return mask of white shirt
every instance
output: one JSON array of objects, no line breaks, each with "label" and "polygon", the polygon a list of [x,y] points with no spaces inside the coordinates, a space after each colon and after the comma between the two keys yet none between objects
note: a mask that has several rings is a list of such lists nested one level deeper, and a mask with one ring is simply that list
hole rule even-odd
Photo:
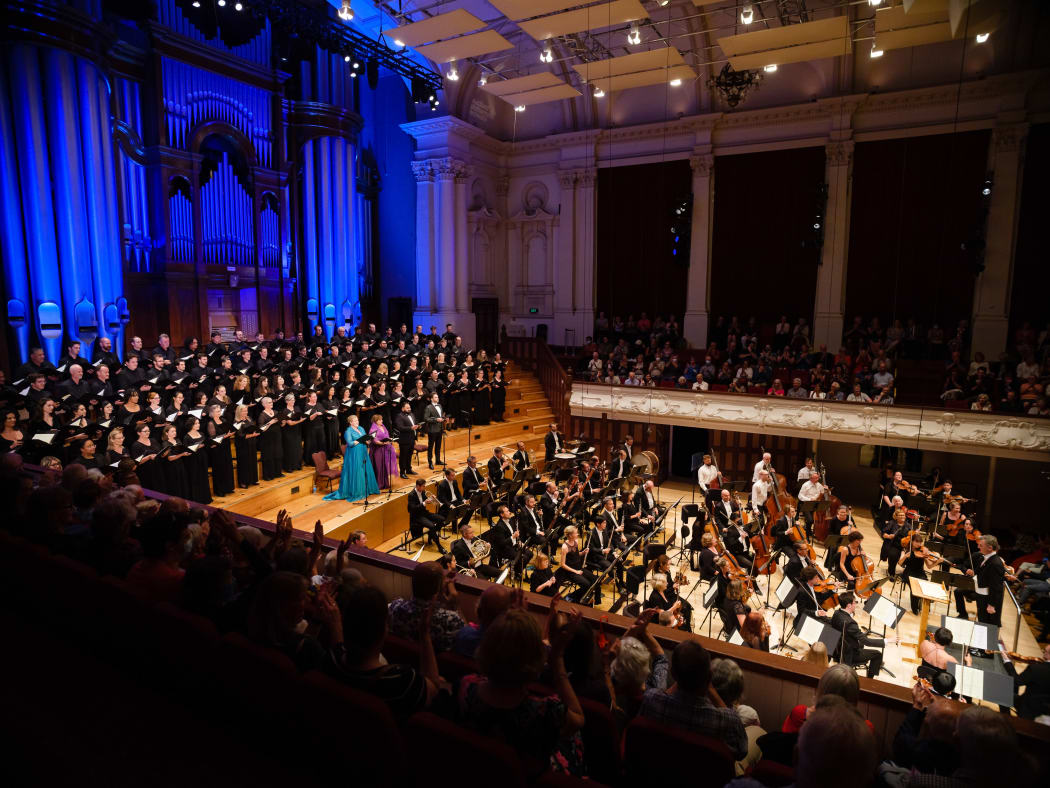
[{"label": "white shirt", "polygon": [[708,489],[708,485],[718,476],[718,468],[712,464],[707,466],[706,464],[699,467],[698,472],[698,482],[701,488],[705,491]]},{"label": "white shirt", "polygon": [[808,467],[804,467],[799,470],[797,477],[797,482],[807,482],[813,470]]},{"label": "white shirt", "polygon": [[824,487],[820,482],[814,483],[808,480],[801,488],[798,495],[799,501],[815,501],[820,498],[824,491]]},{"label": "white shirt", "polygon": [[554,436],[555,448],[556,452],[561,452],[561,443],[559,437],[559,433],[555,432],[550,433]]},{"label": "white shirt", "polygon": [[632,457],[632,444],[624,443],[623,448],[627,455],[627,459],[630,460]]},{"label": "white shirt", "polygon": [[453,482],[454,481],[446,480],[446,484],[448,485],[452,499],[453,504],[459,500]]},{"label": "white shirt", "polygon": [[[981,587],[976,585],[976,576],[975,578],[975,593],[982,596],[987,596],[990,590],[986,587]],[[982,568],[992,556],[996,555],[996,551],[983,556],[983,559],[981,563]]]},{"label": "white shirt", "polygon": [[720,501],[721,505],[726,513],[727,520],[732,521],[732,501]]},{"label": "white shirt", "polygon": [[753,508],[757,510],[762,507],[768,497],[769,487],[768,483],[761,481],[757,481],[753,484],[751,497]]},{"label": "white shirt", "polygon": [[646,489],[645,494],[649,509],[652,509],[654,502],[652,493]]},{"label": "white shirt", "polygon": [[767,470],[766,463],[761,459],[754,467],[752,482],[754,483],[759,481],[759,473],[763,470]]}]

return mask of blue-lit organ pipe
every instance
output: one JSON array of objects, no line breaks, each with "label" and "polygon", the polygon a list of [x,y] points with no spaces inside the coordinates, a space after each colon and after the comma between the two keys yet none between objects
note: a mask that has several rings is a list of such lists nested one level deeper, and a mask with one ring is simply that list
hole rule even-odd
[{"label": "blue-lit organ pipe", "polygon": [[225,153],[222,159],[201,190],[204,261],[210,263],[247,266],[252,264],[253,232],[251,196],[239,182]]},{"label": "blue-lit organ pipe", "polygon": [[194,242],[193,227],[193,208],[191,200],[180,191],[175,191],[169,199],[169,214],[171,238],[171,258],[172,262],[187,263],[193,262],[193,246]]},{"label": "blue-lit organ pipe", "polygon": [[[123,178],[122,187],[122,231],[123,256],[130,270],[136,272],[148,272],[152,270],[153,242],[149,224],[149,213],[145,167],[134,160],[124,152],[120,152]],[[132,128],[142,138],[142,121],[139,83],[125,79],[119,79],[116,84],[117,92],[117,107],[120,118]]]},{"label": "blue-lit organ pipe", "polygon": [[21,356],[38,340],[51,359],[60,356],[65,339],[78,338],[85,344],[83,353],[90,358],[90,342],[101,330],[110,334],[119,350],[122,322],[104,320],[123,292],[119,239],[120,235],[108,84],[94,65],[61,50],[14,43],[0,54],[2,137],[0,163],[5,224],[2,244],[5,284],[10,302],[7,306]]},{"label": "blue-lit organ pipe", "polygon": [[[328,336],[345,321],[344,314],[348,311],[355,315],[360,315],[360,293],[358,279],[356,246],[359,229],[356,225],[358,196],[355,192],[353,178],[354,146],[349,140],[335,137],[323,137],[306,143],[303,151],[302,226],[303,276],[311,331],[320,319]],[[312,308],[315,303],[318,307],[315,313]],[[330,315],[332,320],[323,320]]]},{"label": "blue-lit organ pipe", "polygon": [[261,238],[260,261],[264,267],[275,268],[280,265],[280,251],[279,220],[277,211],[274,210],[275,198],[269,194],[267,199],[264,199],[263,208],[260,214],[260,234]]},{"label": "blue-lit organ pipe", "polygon": [[217,121],[225,123],[237,129],[250,140],[261,166],[269,168],[273,165],[273,138],[270,128],[270,95],[266,91],[226,77],[202,70],[176,60],[164,58],[162,62],[162,76],[165,112],[165,127],[169,146],[185,150],[193,130],[203,123]]},{"label": "blue-lit organ pipe", "polygon": [[[159,0],[157,4],[157,18],[159,23],[188,38],[203,43],[208,46],[266,66],[270,66],[270,45],[271,33],[269,19],[265,21],[263,28],[257,36],[244,44],[234,47],[228,47],[218,38],[208,38],[185,16],[175,0]],[[90,2],[100,2],[100,0],[90,0]]]}]

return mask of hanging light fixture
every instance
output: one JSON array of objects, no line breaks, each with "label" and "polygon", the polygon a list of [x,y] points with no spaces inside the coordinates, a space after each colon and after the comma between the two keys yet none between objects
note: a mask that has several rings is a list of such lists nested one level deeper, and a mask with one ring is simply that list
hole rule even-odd
[{"label": "hanging light fixture", "polygon": [[637,23],[632,23],[627,36],[627,43],[630,45],[636,45],[641,43],[641,34]]},{"label": "hanging light fixture", "polygon": [[525,105],[517,105],[514,107],[514,111],[518,113],[523,113],[526,109]]},{"label": "hanging light fixture", "polygon": [[452,62],[446,75],[447,80],[454,82],[459,80],[459,74],[455,62]]},{"label": "hanging light fixture", "polygon": [[772,73],[776,72],[778,68],[777,64],[771,64],[764,66],[763,71],[766,73]]},{"label": "hanging light fixture", "polygon": [[669,85],[673,87],[677,87],[681,85],[683,81],[679,78],[674,78],[669,81]]},{"label": "hanging light fixture", "polygon": [[882,4],[883,0],[868,0],[868,4],[872,7],[876,7]]},{"label": "hanging light fixture", "polygon": [[884,52],[877,44],[873,41],[870,53],[870,58],[878,58],[883,56]]},{"label": "hanging light fixture", "polygon": [[487,76],[483,74],[482,74],[480,78],[479,79],[479,86],[485,86],[487,83]]},{"label": "hanging light fixture", "polygon": [[338,14],[339,18],[346,22],[348,22],[354,19],[354,13],[352,9],[350,0],[342,0],[342,2]]},{"label": "hanging light fixture", "polygon": [[546,40],[540,54],[540,63],[551,63],[553,60],[553,52],[549,40]]},{"label": "hanging light fixture", "polygon": [[740,20],[742,24],[749,25],[753,22],[754,16],[754,10],[752,4],[746,4],[742,9],[740,15]]},{"label": "hanging light fixture", "polygon": [[980,33],[975,36],[975,40],[977,44],[983,44],[989,39],[990,35],[989,33]]},{"label": "hanging light fixture", "polygon": [[736,107],[746,96],[749,92],[759,87],[763,74],[756,70],[748,70],[736,71],[732,69],[731,65],[727,62],[718,74],[708,80],[708,86],[718,91],[729,107]]},{"label": "hanging light fixture", "polygon": [[234,4],[234,9],[239,12],[243,10],[243,4],[239,2],[238,2]]},{"label": "hanging light fixture", "polygon": [[604,90],[600,87],[595,87],[592,95],[596,98],[602,98],[606,95]]}]

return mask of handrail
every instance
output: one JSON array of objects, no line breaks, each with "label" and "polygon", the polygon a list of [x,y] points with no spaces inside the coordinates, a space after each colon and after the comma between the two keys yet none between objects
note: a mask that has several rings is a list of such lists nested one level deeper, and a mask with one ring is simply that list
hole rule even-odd
[{"label": "handrail", "polygon": [[1021,627],[1021,623],[1023,619],[1022,608],[1014,596],[1008,584],[1004,583],[1004,589],[1015,607],[1017,622],[1014,631],[1012,647],[1013,652],[1017,654],[1019,642],[1019,635]]}]

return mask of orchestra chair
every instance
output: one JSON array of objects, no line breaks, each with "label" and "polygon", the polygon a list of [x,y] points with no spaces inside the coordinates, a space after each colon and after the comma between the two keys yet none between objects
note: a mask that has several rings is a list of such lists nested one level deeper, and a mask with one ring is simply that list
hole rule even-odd
[{"label": "orchestra chair", "polygon": [[341,471],[336,470],[329,468],[326,453],[322,451],[312,453],[312,459],[315,469],[315,487],[319,487],[320,480],[327,480],[327,488],[330,492],[333,486],[333,482],[339,479],[341,475]]},{"label": "orchestra chair", "polygon": [[[660,782],[672,785],[689,785],[696,788],[721,788],[735,777],[735,761],[724,743],[706,736],[663,725],[643,717],[636,717],[627,727],[625,737],[624,759],[628,784],[645,785],[651,781],[653,754],[659,752],[689,753],[690,757],[664,759]],[[696,763],[703,763],[703,769],[697,769]]]},{"label": "orchestra chair", "polygon": [[434,764],[446,762],[450,753],[469,753],[470,771],[474,776],[499,776],[500,788],[526,788],[523,764],[515,751],[508,745],[496,739],[484,736],[452,723],[430,712],[418,712],[411,717],[405,726],[405,733],[408,740],[414,766],[418,770],[416,785],[429,784],[433,777]]},{"label": "orchestra chair", "polygon": [[777,788],[793,784],[795,780],[795,773],[793,768],[772,760],[763,759],[757,762],[750,771],[750,776],[767,788]]}]

